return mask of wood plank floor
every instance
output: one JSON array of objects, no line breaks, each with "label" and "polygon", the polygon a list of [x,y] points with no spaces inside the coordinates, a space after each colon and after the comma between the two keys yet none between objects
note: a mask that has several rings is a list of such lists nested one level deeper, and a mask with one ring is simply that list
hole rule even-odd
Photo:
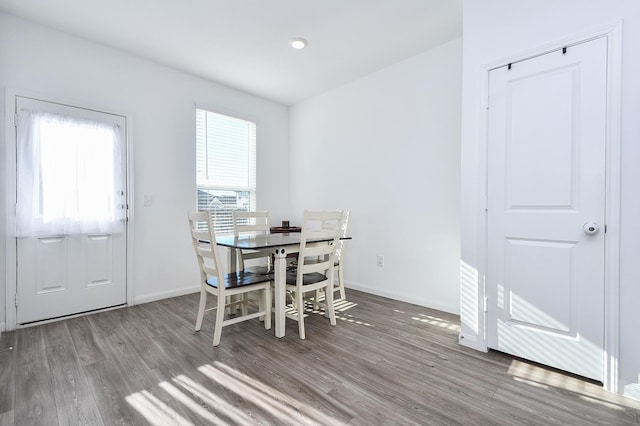
[{"label": "wood plank floor", "polygon": [[287,320],[287,337],[277,340],[257,319],[224,328],[220,347],[212,348],[213,314],[206,316],[201,332],[193,332],[198,295],[190,295],[3,333],[0,340],[0,425],[114,425],[118,424],[321,425],[638,425],[640,404],[602,390],[600,385],[495,352],[484,354],[457,345],[459,320],[456,316],[351,290],[348,294],[349,303],[338,304],[338,325],[332,328],[325,317],[312,313],[307,320],[307,340],[298,340],[297,323]]}]

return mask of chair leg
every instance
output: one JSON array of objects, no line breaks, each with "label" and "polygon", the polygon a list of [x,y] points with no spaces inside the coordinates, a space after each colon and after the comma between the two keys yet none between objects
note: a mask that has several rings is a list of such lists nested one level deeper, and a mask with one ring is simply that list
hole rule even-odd
[{"label": "chair leg", "polygon": [[338,266],[338,280],[340,295],[341,300],[346,300],[345,288],[344,283],[344,276],[342,262],[340,262]]},{"label": "chair leg", "polygon": [[196,323],[195,327],[195,331],[199,331],[201,328],[203,320],[206,304],[207,297],[207,293],[206,288],[202,287],[201,291],[198,311]]},{"label": "chair leg", "polygon": [[241,315],[244,316],[248,315],[248,293],[244,293],[241,297]]},{"label": "chair leg", "polygon": [[327,287],[325,290],[325,295],[326,313],[330,320],[330,324],[334,327],[336,324],[335,312],[334,305],[334,297],[333,299],[334,294],[332,290]]},{"label": "chair leg", "polygon": [[315,311],[318,311],[320,307],[319,305],[319,301],[321,296],[321,289],[317,289],[315,292],[315,294],[313,302],[313,306]]},{"label": "chair leg", "polygon": [[296,303],[298,316],[298,320],[299,334],[300,339],[305,339],[304,316],[304,312],[303,291],[297,291],[295,297],[296,295]]},{"label": "chair leg", "polygon": [[233,304],[232,306],[233,300],[233,296],[225,296],[225,300],[226,300],[225,305],[225,309],[229,315],[233,313],[232,308],[233,310]]},{"label": "chair leg", "polygon": [[[258,308],[259,313],[260,312],[266,312],[266,297],[263,289],[260,293]],[[259,321],[262,322],[266,321],[265,315],[260,315],[259,317]]]},{"label": "chair leg", "polygon": [[263,295],[264,301],[263,301],[265,316],[264,315],[265,329],[271,329],[271,307],[272,303],[271,290],[271,285],[268,285],[263,291]]},{"label": "chair leg", "polygon": [[214,329],[213,346],[218,346],[220,342],[224,319],[225,313],[225,298],[218,295],[218,300],[216,314],[216,319]]}]

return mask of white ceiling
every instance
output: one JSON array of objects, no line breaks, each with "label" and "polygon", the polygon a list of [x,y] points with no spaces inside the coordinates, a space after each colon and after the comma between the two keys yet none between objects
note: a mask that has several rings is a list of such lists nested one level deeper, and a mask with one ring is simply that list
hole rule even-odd
[{"label": "white ceiling", "polygon": [[[140,56],[286,105],[290,105],[338,86],[460,36],[462,29],[462,0],[120,0],[98,1],[76,0],[0,0],[1,11]],[[302,51],[295,51],[288,44],[289,39],[299,36],[306,38],[310,45]]]}]

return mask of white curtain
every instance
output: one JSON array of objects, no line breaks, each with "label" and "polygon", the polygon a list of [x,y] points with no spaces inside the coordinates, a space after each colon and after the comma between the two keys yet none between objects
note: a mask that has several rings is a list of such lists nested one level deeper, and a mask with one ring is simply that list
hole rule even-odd
[{"label": "white curtain", "polygon": [[115,233],[124,231],[125,204],[120,133],[119,129],[111,125],[89,120],[42,112],[22,110],[19,119],[17,149],[17,181],[16,236],[100,233]]}]

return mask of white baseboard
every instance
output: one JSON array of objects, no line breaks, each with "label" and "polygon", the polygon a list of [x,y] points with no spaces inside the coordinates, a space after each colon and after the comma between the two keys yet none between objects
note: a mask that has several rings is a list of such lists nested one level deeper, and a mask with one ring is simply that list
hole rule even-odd
[{"label": "white baseboard", "polygon": [[624,386],[624,390],[623,395],[626,397],[640,401],[640,383],[635,383]]},{"label": "white baseboard", "polygon": [[[375,290],[371,288],[354,282],[346,281],[345,285],[347,289],[352,289],[388,298],[429,308],[459,315],[459,306],[453,306],[428,299],[422,299],[392,292]],[[139,304],[151,302],[168,298],[191,294],[200,291],[200,286],[192,286],[173,290],[149,294],[134,297],[134,304]]]},{"label": "white baseboard", "polygon": [[193,286],[176,289],[169,291],[155,293],[137,296],[134,297],[134,305],[139,304],[151,302],[155,301],[199,292],[201,288],[199,284],[198,286]]},{"label": "white baseboard", "polygon": [[374,289],[367,286],[345,280],[345,287],[348,289],[352,289],[388,298],[421,306],[454,314],[459,315],[459,306],[446,304],[429,299],[416,298],[409,295]]}]

